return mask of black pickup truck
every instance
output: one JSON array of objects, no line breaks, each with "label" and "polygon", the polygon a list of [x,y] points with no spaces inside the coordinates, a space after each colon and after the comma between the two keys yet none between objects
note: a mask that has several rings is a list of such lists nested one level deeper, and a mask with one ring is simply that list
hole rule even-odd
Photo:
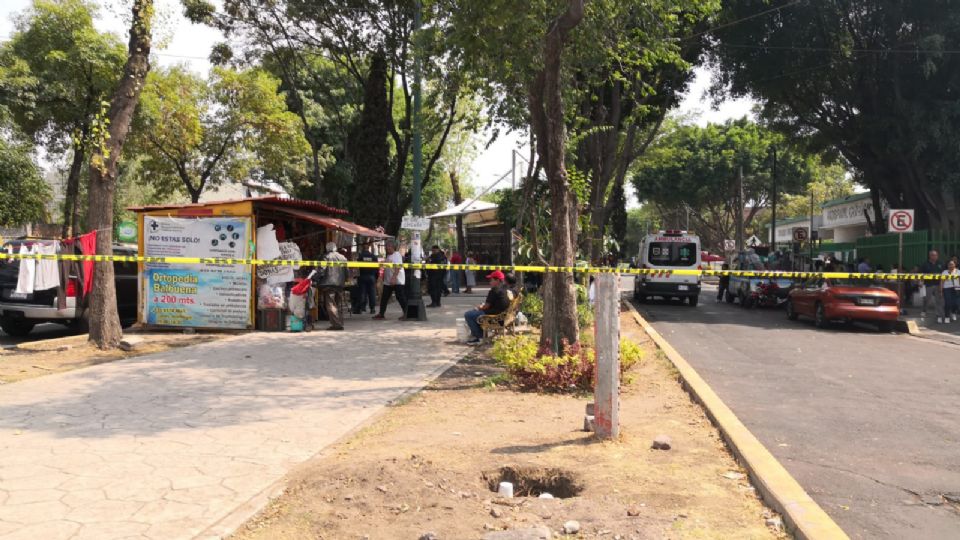
[{"label": "black pickup truck", "polygon": [[[36,324],[51,322],[62,324],[82,332],[87,331],[87,298],[83,296],[79,276],[71,275],[66,288],[66,309],[57,309],[57,289],[50,289],[24,295],[16,292],[20,261],[15,259],[0,260],[0,327],[6,334],[17,337],[27,336]],[[114,262],[118,312],[123,326],[136,322],[138,276],[136,263]],[[8,246],[12,246],[14,253],[19,252],[20,246],[26,244],[29,248],[33,240],[11,240],[4,244],[2,249],[6,251]],[[119,245],[114,245],[114,255],[136,256],[136,248]]]}]

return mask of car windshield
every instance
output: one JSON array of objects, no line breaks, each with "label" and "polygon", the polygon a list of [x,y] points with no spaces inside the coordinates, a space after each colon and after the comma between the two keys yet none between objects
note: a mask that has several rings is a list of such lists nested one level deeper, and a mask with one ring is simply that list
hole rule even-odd
[{"label": "car windshield", "polygon": [[830,286],[837,287],[883,287],[882,283],[877,280],[861,278],[839,278],[837,279],[830,279],[829,282]]},{"label": "car windshield", "polygon": [[650,264],[656,266],[678,266],[682,267],[691,266],[696,265],[697,247],[695,243],[675,242],[653,242],[649,245],[648,252],[648,259]]}]

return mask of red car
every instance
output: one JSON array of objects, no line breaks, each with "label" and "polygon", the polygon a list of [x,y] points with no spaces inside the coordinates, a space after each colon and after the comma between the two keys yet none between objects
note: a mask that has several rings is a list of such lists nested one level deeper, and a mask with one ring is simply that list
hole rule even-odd
[{"label": "red car", "polygon": [[824,328],[834,321],[859,321],[876,323],[881,331],[886,332],[892,331],[900,313],[899,298],[897,293],[871,280],[857,279],[832,279],[814,278],[800,284],[790,291],[786,305],[787,315],[790,320],[795,320],[801,315],[812,317],[818,328]]}]

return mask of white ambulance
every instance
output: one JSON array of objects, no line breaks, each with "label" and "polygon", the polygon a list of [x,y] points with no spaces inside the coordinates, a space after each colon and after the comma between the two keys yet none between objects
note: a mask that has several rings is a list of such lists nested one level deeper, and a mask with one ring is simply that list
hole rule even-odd
[{"label": "white ambulance", "polygon": [[697,270],[701,268],[701,245],[699,237],[686,231],[676,230],[668,230],[648,235],[641,241],[638,261],[639,268],[657,271],[653,273],[637,275],[634,281],[634,298],[638,301],[643,302],[652,297],[661,297],[668,300],[674,299],[681,300],[686,299],[691,307],[695,307],[698,303],[701,286],[701,278],[700,274],[690,275],[675,275],[672,270]]}]

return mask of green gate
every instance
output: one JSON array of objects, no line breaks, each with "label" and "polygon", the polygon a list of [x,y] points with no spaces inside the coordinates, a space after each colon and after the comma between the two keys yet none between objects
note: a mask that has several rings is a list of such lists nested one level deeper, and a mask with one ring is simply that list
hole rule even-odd
[{"label": "green gate", "polygon": [[[941,255],[941,261],[945,261],[951,256],[960,254],[960,235],[937,231],[923,231],[903,234],[903,264],[907,271],[927,260],[927,255],[930,249],[937,249]],[[868,257],[874,267],[881,265],[888,270],[898,262],[898,253],[899,233],[889,233],[856,240],[856,258]]]}]

